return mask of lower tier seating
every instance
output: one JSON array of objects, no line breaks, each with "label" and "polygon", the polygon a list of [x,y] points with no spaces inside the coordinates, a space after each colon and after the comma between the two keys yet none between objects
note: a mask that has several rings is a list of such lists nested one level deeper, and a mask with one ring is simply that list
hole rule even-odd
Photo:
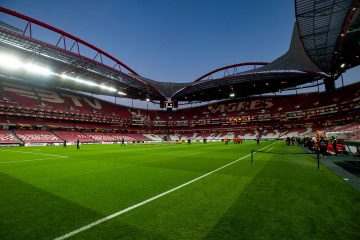
[{"label": "lower tier seating", "polygon": [[59,143],[63,142],[63,140],[51,133],[46,131],[40,130],[15,130],[16,135],[25,143]]},{"label": "lower tier seating", "polygon": [[6,144],[17,143],[21,143],[7,130],[0,130],[0,144]]},{"label": "lower tier seating", "polygon": [[79,139],[80,142],[94,142],[96,141],[92,138],[80,132],[72,131],[53,131],[54,134],[62,139],[67,141],[68,142],[75,142]]}]

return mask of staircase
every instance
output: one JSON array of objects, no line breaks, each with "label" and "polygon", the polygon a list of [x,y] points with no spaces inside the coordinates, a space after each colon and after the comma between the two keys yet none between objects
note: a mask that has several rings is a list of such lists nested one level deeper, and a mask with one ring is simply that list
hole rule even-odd
[{"label": "staircase", "polygon": [[13,130],[9,130],[9,132],[17,141],[23,145],[24,143],[16,134]]}]

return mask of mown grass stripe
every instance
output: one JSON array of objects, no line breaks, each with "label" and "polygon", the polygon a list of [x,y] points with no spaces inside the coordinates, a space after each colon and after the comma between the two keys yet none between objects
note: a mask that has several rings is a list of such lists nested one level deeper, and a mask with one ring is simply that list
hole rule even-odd
[{"label": "mown grass stripe", "polygon": [[[129,207],[114,213],[110,215],[93,222],[89,224],[72,231],[54,239],[55,240],[61,240],[66,239],[79,233],[94,227],[105,222],[110,220],[123,214],[137,208],[155,200],[169,194],[182,188],[201,179],[206,177],[227,167],[236,163],[237,162],[250,156],[252,154],[248,154],[244,156],[235,160],[216,169],[202,175],[178,186],[169,190],[147,199],[141,202]],[[258,150],[262,150],[269,147],[273,145],[275,143],[271,143],[271,144],[264,147]]]}]

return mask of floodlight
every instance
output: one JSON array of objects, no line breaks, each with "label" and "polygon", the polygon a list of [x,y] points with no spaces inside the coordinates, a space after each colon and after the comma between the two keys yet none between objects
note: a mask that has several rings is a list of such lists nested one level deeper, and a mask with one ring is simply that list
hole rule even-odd
[{"label": "floodlight", "polygon": [[346,66],[345,63],[342,63],[340,67],[343,68]]},{"label": "floodlight", "polygon": [[101,85],[100,84],[100,88],[106,90],[113,92],[117,91],[118,90],[114,88],[109,86]]},{"label": "floodlight", "polygon": [[13,70],[19,69],[23,64],[22,63],[17,57],[11,55],[5,54],[0,54],[0,66]]},{"label": "floodlight", "polygon": [[64,74],[58,75],[63,79],[69,79],[70,77],[63,73]]},{"label": "floodlight", "polygon": [[125,92],[119,91],[118,90],[118,94],[126,96],[127,94]]},{"label": "floodlight", "polygon": [[146,98],[146,101],[149,102],[151,100],[148,98]]},{"label": "floodlight", "polygon": [[28,71],[36,74],[40,74],[46,76],[47,76],[51,74],[51,70],[45,67],[31,63],[28,63],[24,65],[24,68]]},{"label": "floodlight", "polygon": [[235,97],[235,93],[230,93],[229,97],[230,96],[231,97]]},{"label": "floodlight", "polygon": [[78,78],[74,80],[78,83],[79,83],[90,86],[97,86],[99,85],[91,81],[80,79]]}]

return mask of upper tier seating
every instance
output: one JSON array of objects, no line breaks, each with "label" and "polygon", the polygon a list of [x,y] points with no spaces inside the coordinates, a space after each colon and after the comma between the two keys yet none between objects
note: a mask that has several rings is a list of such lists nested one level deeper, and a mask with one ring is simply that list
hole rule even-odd
[{"label": "upper tier seating", "polygon": [[64,141],[53,134],[52,133],[41,130],[15,130],[16,135],[25,143],[59,143]]}]

